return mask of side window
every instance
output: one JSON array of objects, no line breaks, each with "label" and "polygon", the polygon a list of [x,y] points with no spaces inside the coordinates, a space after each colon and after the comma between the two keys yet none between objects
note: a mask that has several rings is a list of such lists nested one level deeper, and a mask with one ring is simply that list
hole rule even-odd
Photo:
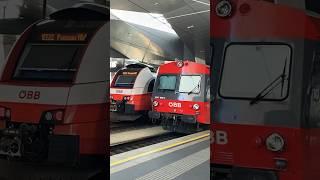
[{"label": "side window", "polygon": [[320,14],[320,1],[318,0],[306,0],[305,2],[306,10],[314,12]]},{"label": "side window", "polygon": [[155,79],[151,80],[151,82],[149,84],[148,88],[148,92],[153,92],[154,85],[155,81]]},{"label": "side window", "polygon": [[312,68],[312,73],[310,98],[310,105],[309,118],[310,126],[313,127],[320,127],[320,50],[318,50],[314,52]]},{"label": "side window", "polygon": [[205,86],[206,92],[205,91],[206,94],[206,99],[209,103],[211,98],[210,93],[210,80],[208,77],[206,84],[206,88]]}]

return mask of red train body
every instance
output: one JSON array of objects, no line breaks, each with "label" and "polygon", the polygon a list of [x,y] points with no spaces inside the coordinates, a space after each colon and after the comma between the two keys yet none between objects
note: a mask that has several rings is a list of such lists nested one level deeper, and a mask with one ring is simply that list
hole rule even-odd
[{"label": "red train body", "polygon": [[157,78],[153,92],[152,98],[153,100],[153,110],[149,113],[149,117],[152,119],[160,120],[164,128],[172,131],[183,132],[194,132],[204,128],[210,123],[209,101],[210,97],[209,84],[209,66],[189,61],[180,61],[176,62],[173,62],[161,65],[158,70]]},{"label": "red train body", "polygon": [[141,64],[132,64],[118,71],[115,75],[111,83],[110,91],[111,107],[110,105],[111,117],[111,121],[134,121],[140,118],[146,117],[148,112],[152,107],[151,102],[151,98],[153,87],[155,80],[154,73],[149,69],[151,68]]},{"label": "red train body", "polygon": [[108,84],[106,72],[108,55],[107,51],[101,51],[101,47],[109,47],[108,8],[91,4],[82,4],[76,7],[62,10],[51,15],[50,19],[42,20],[32,25],[22,34],[13,47],[1,74],[0,89],[0,119],[2,126],[0,130],[0,156],[20,161],[71,164],[75,165],[84,162],[81,160],[96,160],[103,161],[106,153],[107,143],[106,84]]},{"label": "red train body", "polygon": [[319,154],[320,148],[320,116],[319,112],[320,104],[319,92],[320,52],[319,39],[320,31],[320,18],[313,15],[304,9],[312,6],[317,1],[287,1],[277,1],[239,0],[229,1],[212,1],[211,18],[211,40],[214,54],[212,63],[214,67],[211,71],[213,85],[211,91],[215,96],[211,111],[213,115],[212,127],[211,162],[213,179],[254,180],[258,179],[271,180],[308,180],[320,178]]}]

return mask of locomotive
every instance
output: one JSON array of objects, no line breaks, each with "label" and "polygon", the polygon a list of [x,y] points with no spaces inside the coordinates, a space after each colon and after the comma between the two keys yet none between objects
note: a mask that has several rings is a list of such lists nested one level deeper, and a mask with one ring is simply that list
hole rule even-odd
[{"label": "locomotive", "polygon": [[154,67],[139,63],[135,63],[126,66],[125,68],[119,70],[115,75],[111,83],[110,90],[110,117],[111,121],[115,122],[128,121],[135,121],[139,119],[146,120],[147,114],[150,109],[151,111],[151,96],[155,80]]},{"label": "locomotive", "polygon": [[171,131],[183,133],[192,133],[207,128],[210,123],[210,85],[209,66],[202,64],[186,60],[187,61],[182,61],[178,60],[173,62],[163,64],[159,66],[157,77],[152,96],[152,111],[149,112],[149,117],[155,121],[161,121],[163,128]]},{"label": "locomotive", "polygon": [[319,92],[320,84],[320,53],[319,38],[320,19],[316,12],[319,6],[318,1],[282,1],[264,0],[260,1],[252,0],[221,0],[212,2],[211,17],[211,43],[213,50],[211,74],[212,86],[211,91],[215,98],[211,105],[212,120],[211,169],[213,180],[238,180],[242,179],[251,180],[261,179],[268,180],[307,180],[320,178],[319,156],[320,146],[319,110],[320,104]]},{"label": "locomotive", "polygon": [[[38,21],[26,29],[14,45],[0,74],[0,158],[23,162],[58,164],[78,166],[93,162],[104,162],[108,142],[107,135],[107,99],[106,95],[108,80],[106,75],[109,41],[109,11],[107,7],[89,3],[83,3],[70,8],[64,9],[51,14],[49,18]],[[100,49],[105,47],[105,51]]]}]

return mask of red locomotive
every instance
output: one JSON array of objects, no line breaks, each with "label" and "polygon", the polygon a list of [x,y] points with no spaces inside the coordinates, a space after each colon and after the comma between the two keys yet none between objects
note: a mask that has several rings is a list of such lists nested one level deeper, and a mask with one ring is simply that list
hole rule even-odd
[{"label": "red locomotive", "polygon": [[211,91],[215,98],[211,107],[213,116],[212,127],[211,162],[213,179],[254,180],[303,180],[320,179],[319,153],[320,145],[320,55],[319,37],[320,33],[320,17],[311,11],[319,11],[319,2],[309,0],[301,1],[249,0],[220,0],[212,2],[211,17],[211,40],[214,51],[212,61],[213,67],[211,73],[213,85]]},{"label": "red locomotive", "polygon": [[208,124],[210,124],[210,110],[209,106],[210,92],[210,85],[209,66],[190,61],[178,61],[164,64],[159,67],[157,78],[153,92],[152,98],[153,102],[153,109],[149,112],[149,116],[151,119],[160,120],[164,128],[173,131],[185,133],[191,133],[207,128]]},{"label": "red locomotive", "polygon": [[[94,162],[104,160],[107,146],[106,88],[107,78],[106,69],[108,69],[107,60],[109,56],[107,50],[109,46],[109,12],[106,7],[93,4],[81,4],[74,7],[55,12],[47,19],[37,22],[24,31],[13,47],[0,77],[0,120],[2,127],[0,131],[0,157],[19,161],[53,163],[80,165],[84,162]],[[100,50],[105,46],[105,51]]]},{"label": "red locomotive", "polygon": [[115,75],[111,83],[110,94],[110,98],[111,102],[110,109],[111,113],[110,116],[112,121],[134,121],[140,118],[146,117],[149,110],[151,110],[151,96],[155,80],[154,70],[153,67],[142,64],[136,63],[134,64],[128,65],[124,68],[119,70]]}]

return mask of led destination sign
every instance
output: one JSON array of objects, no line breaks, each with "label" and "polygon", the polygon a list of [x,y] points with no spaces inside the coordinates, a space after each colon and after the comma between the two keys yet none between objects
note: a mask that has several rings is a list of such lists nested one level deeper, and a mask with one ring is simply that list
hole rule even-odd
[{"label": "led destination sign", "polygon": [[74,33],[70,34],[54,33],[42,33],[41,36],[41,40],[44,41],[86,41],[88,35],[86,34],[88,33]]}]

